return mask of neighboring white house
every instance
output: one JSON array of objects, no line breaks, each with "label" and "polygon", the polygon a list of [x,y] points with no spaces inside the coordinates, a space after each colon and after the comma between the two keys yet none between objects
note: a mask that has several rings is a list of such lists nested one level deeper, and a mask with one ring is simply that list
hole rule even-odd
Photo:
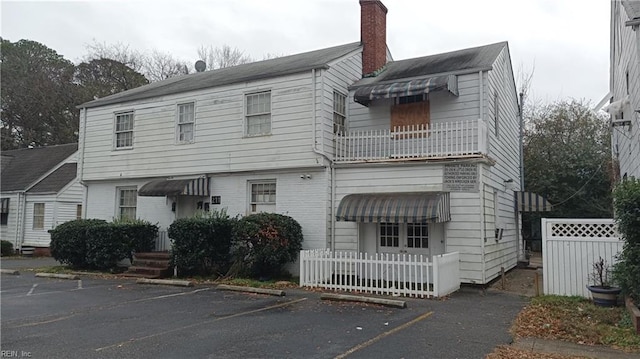
[{"label": "neighboring white house", "polygon": [[612,152],[614,157],[618,162],[620,170],[619,175],[622,178],[633,176],[640,179],[640,123],[638,119],[640,108],[640,58],[638,52],[640,48],[640,1],[621,1],[617,0],[611,2],[610,67],[610,84],[611,104],[608,111],[611,115],[612,129]]},{"label": "neighboring white house", "polygon": [[77,180],[77,143],[44,147],[2,151],[1,194],[2,211],[0,219],[0,237],[13,243],[15,249],[35,248],[36,252],[47,253],[50,241],[48,230],[61,223],[79,218],[82,212],[83,188]]},{"label": "neighboring white house", "polygon": [[86,187],[86,218],[138,217],[158,224],[163,232],[177,218],[193,215],[197,210],[226,209],[230,215],[268,211],[290,215],[303,227],[305,249],[327,248],[346,251],[438,254],[459,251],[462,282],[484,284],[516,265],[521,248],[519,240],[515,193],[520,190],[519,119],[517,96],[507,42],[393,62],[386,45],[386,8],[378,1],[362,0],[362,38],[359,42],[232,67],[171,78],[83,104],[81,108],[79,175]]}]

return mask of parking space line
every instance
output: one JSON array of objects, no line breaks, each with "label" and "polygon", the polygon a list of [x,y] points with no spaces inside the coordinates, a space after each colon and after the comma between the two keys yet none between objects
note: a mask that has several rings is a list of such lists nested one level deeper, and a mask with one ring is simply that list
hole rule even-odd
[{"label": "parking space line", "polygon": [[33,292],[38,285],[37,283],[35,284],[33,284],[33,285],[27,294],[27,296],[33,295],[32,294]]},{"label": "parking space line", "polygon": [[[188,292],[183,292],[171,294],[133,300],[129,301],[119,302],[114,304],[96,307],[87,308],[81,311],[76,312],[71,315],[64,316],[44,321],[23,324],[9,327],[10,328],[18,328],[22,327],[40,325],[67,319],[74,317],[80,314],[85,314],[97,310],[102,310],[115,308],[123,305],[148,301],[184,295],[193,294],[203,291],[211,290],[211,288],[203,288]],[[50,293],[71,292],[79,290],[77,289],[70,289],[72,290],[64,291],[52,292],[38,293],[33,295],[38,295]],[[22,318],[22,320],[26,319],[30,318]],[[4,323],[5,326],[9,323]],[[96,288],[95,286],[90,288]]]},{"label": "parking space line", "polygon": [[412,320],[397,327],[388,331],[384,332],[377,336],[353,347],[344,353],[337,356],[333,359],[340,359],[344,358],[353,353],[357,351],[367,347],[376,342],[394,333],[404,329],[420,321],[425,319],[433,314],[433,311],[422,314]]},{"label": "parking space line", "polygon": [[121,342],[95,349],[96,353],[104,350],[123,346],[131,343],[153,338],[172,333],[215,322],[260,312],[280,308],[301,302],[307,300],[307,297],[299,299],[285,302],[258,309],[248,311],[234,314],[210,320],[192,324],[160,332],[137,338],[133,338],[129,340]]}]

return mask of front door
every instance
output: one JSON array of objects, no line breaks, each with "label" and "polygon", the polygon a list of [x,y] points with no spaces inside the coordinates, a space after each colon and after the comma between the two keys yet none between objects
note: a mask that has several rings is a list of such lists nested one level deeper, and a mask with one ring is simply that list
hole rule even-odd
[{"label": "front door", "polygon": [[429,225],[426,223],[380,223],[378,233],[378,251],[384,253],[397,253],[420,254],[430,256],[429,243]]}]

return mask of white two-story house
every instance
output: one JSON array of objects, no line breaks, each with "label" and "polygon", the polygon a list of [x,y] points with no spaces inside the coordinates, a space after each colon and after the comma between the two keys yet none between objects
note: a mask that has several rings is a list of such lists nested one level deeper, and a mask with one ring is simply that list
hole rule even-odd
[{"label": "white two-story house", "polygon": [[610,86],[611,104],[608,109],[611,116],[612,132],[612,153],[619,166],[619,173],[615,174],[623,178],[634,176],[640,179],[640,123],[638,119],[640,106],[640,56],[638,52],[640,48],[640,2],[634,1],[617,1],[611,1]]},{"label": "white two-story house", "polygon": [[86,186],[86,218],[137,217],[159,224],[163,232],[177,218],[193,215],[198,210],[224,209],[231,215],[270,211],[294,217],[303,227],[303,248],[372,253],[419,253],[429,256],[458,251],[462,282],[483,284],[516,265],[520,246],[517,233],[518,221],[513,192],[519,191],[519,130],[518,103],[507,42],[393,62],[386,44],[386,9],[380,1],[361,0],[362,20],[361,41],[304,53],[168,79],[81,105],[79,177]]}]

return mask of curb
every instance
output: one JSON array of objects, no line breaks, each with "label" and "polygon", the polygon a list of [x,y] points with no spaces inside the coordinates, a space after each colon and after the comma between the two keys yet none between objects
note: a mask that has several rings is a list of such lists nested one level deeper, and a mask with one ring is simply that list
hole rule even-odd
[{"label": "curb", "polygon": [[7,274],[14,275],[18,275],[21,273],[17,270],[7,269],[0,269],[0,274]]},{"label": "curb", "polygon": [[177,286],[190,287],[194,286],[194,283],[189,281],[183,280],[174,280],[156,279],[140,278],[135,282],[138,284],[149,284],[168,285]]},{"label": "curb", "polygon": [[217,289],[224,290],[244,292],[263,294],[278,296],[284,296],[287,294],[281,290],[262,288],[249,287],[221,284],[217,286]]},{"label": "curb", "polygon": [[371,303],[394,307],[401,308],[406,308],[406,301],[395,300],[380,298],[339,294],[325,293],[320,296],[321,299],[339,301],[345,301],[358,302]]},{"label": "curb", "polygon": [[35,276],[36,277],[53,278],[62,279],[77,280],[81,278],[77,275],[67,274],[46,273],[45,273],[36,273]]},{"label": "curb", "polygon": [[602,346],[591,346],[555,340],[550,340],[538,338],[527,337],[516,340],[511,346],[518,349],[529,351],[533,353],[561,354],[566,355],[578,356],[597,359],[629,359],[638,358],[638,353],[629,353]]}]

